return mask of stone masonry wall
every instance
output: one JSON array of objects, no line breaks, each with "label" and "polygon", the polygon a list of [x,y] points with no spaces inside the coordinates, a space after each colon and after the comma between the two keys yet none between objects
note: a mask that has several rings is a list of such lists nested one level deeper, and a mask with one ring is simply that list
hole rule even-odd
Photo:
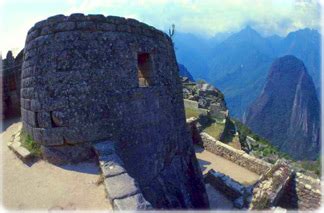
[{"label": "stone masonry wall", "polygon": [[271,164],[256,158],[247,154],[243,151],[242,150],[238,150],[225,144],[221,142],[216,140],[212,137],[206,133],[202,132],[203,133],[200,133],[201,140],[200,144],[207,150],[215,154],[223,157],[231,161],[260,175],[264,174],[266,172],[271,168]]},{"label": "stone masonry wall", "polygon": [[311,210],[315,210],[320,208],[321,204],[321,183],[319,179],[315,179],[311,177],[297,172],[289,182],[285,188],[285,192],[279,203],[280,206],[288,209]]},{"label": "stone masonry wall", "polygon": [[198,109],[198,102],[196,101],[185,99],[184,100],[185,107],[189,108]]},{"label": "stone masonry wall", "polygon": [[265,210],[278,205],[278,203],[285,192],[285,187],[288,183],[292,177],[292,171],[287,164],[278,160],[269,171],[262,175],[256,185],[253,189],[253,193],[251,201],[249,208],[252,210]]},{"label": "stone masonry wall", "polygon": [[[137,181],[146,199],[156,208],[208,208],[208,201],[202,177],[189,134],[186,129],[182,89],[172,41],[165,33],[138,21],[113,16],[73,14],[69,16],[57,15],[37,23],[29,31],[26,41],[22,74],[21,105],[23,125],[26,130],[41,146],[43,154],[49,161],[58,163],[82,161],[94,156],[91,143],[104,140],[116,141],[116,151],[122,160],[129,175]],[[142,73],[139,80],[139,71],[140,67],[151,68]],[[142,59],[150,61],[144,66],[140,65]]]},{"label": "stone masonry wall", "polygon": [[140,189],[136,180],[129,175],[124,167],[124,164],[118,155],[115,149],[115,142],[111,141],[105,141],[94,144],[94,147],[104,179],[104,183],[106,190],[107,196],[110,202],[114,209],[121,210],[141,210],[152,209],[151,205],[144,197]]},{"label": "stone masonry wall", "polygon": [[[192,136],[194,143],[202,145],[205,149],[217,155],[221,156],[238,164],[262,176],[260,178],[253,188],[253,194],[251,198],[251,204],[249,204],[251,209],[262,209],[271,208],[273,205],[282,207],[288,209],[313,210],[318,209],[321,204],[321,183],[319,179],[315,179],[309,176],[300,173],[296,173],[287,165],[283,161],[278,161],[273,165],[261,160],[248,155],[244,152],[233,148],[217,140],[205,133],[199,133],[199,132],[195,124],[196,120],[195,118],[187,119],[188,128]],[[217,188],[222,188],[214,180]],[[212,171],[209,175],[213,175]]]},{"label": "stone masonry wall", "polygon": [[1,83],[2,95],[2,103],[3,109],[2,111],[4,118],[8,118],[14,116],[20,115],[20,99],[21,77],[21,70],[23,58],[23,53],[22,51],[14,58],[10,50],[7,54],[6,59],[2,60],[3,67],[1,67],[1,71],[2,79]]}]

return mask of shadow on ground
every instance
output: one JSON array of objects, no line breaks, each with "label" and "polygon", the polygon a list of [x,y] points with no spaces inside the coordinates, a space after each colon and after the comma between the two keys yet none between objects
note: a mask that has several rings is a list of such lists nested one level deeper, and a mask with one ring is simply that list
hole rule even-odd
[{"label": "shadow on ground", "polygon": [[16,116],[16,117],[9,118],[1,121],[1,126],[0,124],[1,129],[0,127],[1,133],[2,133],[8,129],[8,127],[15,123],[19,122],[21,121],[21,117],[20,116]]},{"label": "shadow on ground", "polygon": [[73,171],[81,173],[94,174],[100,174],[100,170],[96,162],[94,161],[90,161],[88,162],[84,162],[76,164],[71,164],[61,165],[57,166],[59,167],[66,170]]}]

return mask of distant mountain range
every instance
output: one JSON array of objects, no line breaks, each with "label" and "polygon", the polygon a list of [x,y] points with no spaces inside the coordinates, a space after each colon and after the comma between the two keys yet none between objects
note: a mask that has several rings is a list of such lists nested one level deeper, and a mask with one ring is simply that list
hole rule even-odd
[{"label": "distant mountain range", "polygon": [[251,104],[259,95],[265,83],[269,68],[271,64],[276,58],[287,54],[296,56],[304,62],[309,73],[314,82],[317,93],[319,95],[320,87],[320,36],[319,32],[315,30],[305,29],[289,33],[285,38],[277,36],[264,37],[248,26],[239,32],[231,34],[221,34],[209,39],[204,38],[190,34],[177,33],[174,39],[176,49],[176,53],[178,62],[186,66],[192,75],[196,80],[203,79],[211,83],[220,89],[225,95],[227,104],[233,116],[242,120],[248,108]]},{"label": "distant mountain range", "polygon": [[303,159],[314,160],[319,156],[320,148],[320,105],[316,93],[315,86],[302,61],[290,55],[279,58],[272,64],[264,87],[259,97],[256,99],[248,110],[245,123],[255,132],[268,140],[282,151],[289,154],[296,159]]},{"label": "distant mountain range", "polygon": [[184,65],[180,64],[178,64],[179,71],[179,75],[183,77],[187,77],[190,81],[194,82],[194,79],[192,75],[191,74]]}]

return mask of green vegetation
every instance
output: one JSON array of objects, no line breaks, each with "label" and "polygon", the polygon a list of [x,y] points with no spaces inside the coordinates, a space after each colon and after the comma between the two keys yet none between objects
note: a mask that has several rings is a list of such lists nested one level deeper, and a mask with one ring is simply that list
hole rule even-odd
[{"label": "green vegetation", "polygon": [[205,132],[211,136],[219,140],[220,140],[222,134],[223,134],[225,126],[224,124],[220,124],[220,123],[215,122],[213,123],[212,123],[203,130]]},{"label": "green vegetation", "polygon": [[319,157],[316,161],[303,161],[299,162],[300,166],[304,169],[306,170],[313,171],[316,175],[321,176],[321,162]]},{"label": "green vegetation", "polygon": [[36,143],[28,133],[23,130],[22,130],[20,134],[21,142],[22,146],[24,147],[31,152],[32,155],[37,157],[41,157],[41,154],[40,145]]},{"label": "green vegetation", "polygon": [[[252,145],[253,154],[259,158],[273,156],[278,156],[278,158],[283,158],[289,160],[294,168],[306,170],[310,171],[319,176],[321,175],[321,162],[319,158],[315,161],[297,161],[287,154],[282,152],[275,147],[266,140],[263,138],[253,133],[249,128],[239,121],[235,119],[233,119],[240,135],[240,141],[245,140],[246,136],[249,136],[256,140],[257,144],[258,145]],[[274,159],[268,158],[267,161],[271,163],[275,163],[276,159]]]},{"label": "green vegetation", "polygon": [[233,137],[233,133],[229,130],[233,127],[234,123],[233,123],[229,120],[230,122],[223,123],[218,119],[210,116],[208,115],[204,115],[199,112],[199,110],[192,108],[185,108],[186,118],[194,117],[198,118],[198,121],[201,126],[201,130],[206,133],[218,140],[220,140],[224,142],[231,142]]},{"label": "green vegetation", "polygon": [[196,82],[198,84],[203,84],[207,83],[205,80],[201,79],[197,79]]},{"label": "green vegetation", "polygon": [[261,137],[253,133],[248,127],[238,120],[234,119],[233,119],[240,135],[240,140],[245,140],[246,136],[249,136],[256,140],[257,144],[258,145],[252,145],[252,149],[256,155],[262,155],[259,157],[266,157],[272,155],[277,155],[281,158],[283,158],[291,160],[292,158],[287,154],[279,151],[278,148],[277,148],[268,142],[268,141]]},{"label": "green vegetation", "polygon": [[195,117],[198,118],[200,114],[200,113],[197,109],[191,108],[185,108],[185,114],[187,119],[191,117]]}]

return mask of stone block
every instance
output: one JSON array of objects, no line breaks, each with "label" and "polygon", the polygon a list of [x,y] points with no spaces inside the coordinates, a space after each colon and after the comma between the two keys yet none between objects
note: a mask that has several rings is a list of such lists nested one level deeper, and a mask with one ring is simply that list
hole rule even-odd
[{"label": "stone block", "polygon": [[74,13],[72,14],[68,17],[69,22],[70,21],[82,21],[86,20],[86,16],[84,14],[80,13]]},{"label": "stone block", "polygon": [[50,128],[52,127],[50,113],[45,111],[41,111],[43,112],[38,112],[37,115],[38,124],[40,128]]},{"label": "stone block", "polygon": [[47,21],[49,24],[53,23],[62,22],[66,20],[67,19],[66,16],[65,16],[61,14],[53,16],[52,16],[48,18],[47,17]]},{"label": "stone block", "polygon": [[112,154],[116,153],[115,152],[115,142],[111,141],[103,141],[98,143],[97,143],[93,145],[94,149],[98,156],[104,156]]},{"label": "stone block", "polygon": [[51,163],[59,165],[71,163],[78,163],[87,160],[93,159],[95,156],[94,152],[92,151],[91,144],[87,143],[83,143],[85,144],[72,145],[68,146],[41,146],[42,156],[43,154],[44,159]]},{"label": "stone block", "polygon": [[98,30],[107,31],[114,31],[116,29],[116,25],[108,23],[99,23],[98,25],[97,23],[97,28]]},{"label": "stone block", "polygon": [[20,158],[25,161],[26,160],[31,157],[31,153],[24,147],[21,146],[14,148],[14,151],[19,157]]},{"label": "stone block", "polygon": [[126,19],[122,17],[114,16],[107,16],[106,19],[107,17],[107,21],[115,24],[121,24],[126,23]]},{"label": "stone block", "polygon": [[42,144],[48,146],[56,145],[60,145],[64,144],[64,142],[63,135],[65,131],[65,128],[48,128],[50,129],[45,129],[43,132]]},{"label": "stone block", "polygon": [[30,109],[33,111],[37,111],[41,110],[41,103],[37,100],[34,99],[30,101]]},{"label": "stone block", "polygon": [[27,112],[28,114],[27,118],[27,122],[31,125],[35,127],[38,127],[37,117],[37,113],[28,110]]},{"label": "stone block", "polygon": [[105,179],[104,183],[107,191],[108,197],[111,200],[119,199],[131,196],[137,194],[139,191],[139,189],[135,182],[135,180],[126,173],[122,173],[122,174],[115,176],[105,178]]},{"label": "stone block", "polygon": [[41,31],[40,35],[43,35],[41,36],[46,35],[53,33],[54,32],[53,28],[50,27],[50,26],[46,26],[42,28]]},{"label": "stone block", "polygon": [[40,31],[37,29],[34,30],[28,34],[26,41],[28,42],[36,38],[40,35]]},{"label": "stone block", "polygon": [[56,24],[53,28],[54,31],[69,31],[75,29],[76,24],[74,23],[76,22],[72,22],[72,21],[70,22],[64,22]]},{"label": "stone block", "polygon": [[35,141],[40,144],[44,143],[43,142],[43,137],[44,129],[42,128],[33,128],[32,135],[32,136],[34,140]]},{"label": "stone block", "polygon": [[241,209],[244,207],[244,201],[243,196],[240,197],[234,200],[233,205],[234,203],[234,207]]},{"label": "stone block", "polygon": [[116,199],[113,201],[113,205],[114,209],[121,210],[147,210],[152,209],[152,208],[151,204],[147,201],[145,199],[142,194],[143,193],[139,193],[132,196],[121,199]]},{"label": "stone block", "polygon": [[131,32],[131,29],[129,25],[117,25],[117,31],[124,32]]},{"label": "stone block", "polygon": [[105,154],[106,158],[101,158],[103,159],[99,160],[100,167],[104,176],[107,177],[109,177],[121,174],[125,172],[127,172],[126,171],[123,166],[122,160],[116,155],[118,154],[108,154],[110,155],[106,155]]},{"label": "stone block", "polygon": [[86,16],[86,20],[95,21],[104,22],[106,21],[106,17],[104,15],[98,14],[88,14],[90,15]]},{"label": "stone block", "polygon": [[96,25],[95,22],[91,21],[83,21],[81,22],[77,22],[76,28],[82,30],[94,30],[96,29]]}]

